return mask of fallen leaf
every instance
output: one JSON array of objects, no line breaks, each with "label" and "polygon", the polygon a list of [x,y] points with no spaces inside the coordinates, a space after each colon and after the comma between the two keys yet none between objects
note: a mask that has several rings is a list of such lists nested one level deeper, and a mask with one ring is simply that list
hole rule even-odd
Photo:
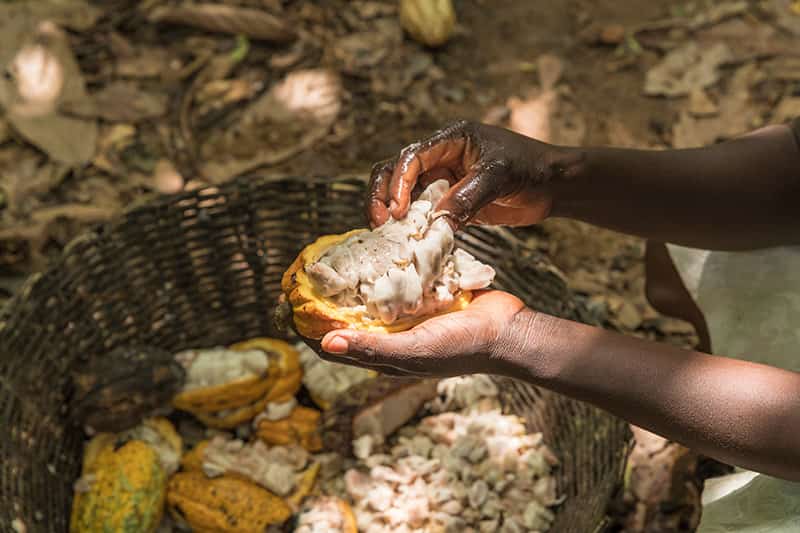
[{"label": "fallen leaf", "polygon": [[630,129],[618,120],[612,119],[606,125],[609,144],[612,146],[620,148],[640,148],[644,147],[642,143],[636,139],[634,135]]},{"label": "fallen leaf", "polygon": [[719,109],[715,103],[711,100],[706,92],[702,89],[697,88],[692,90],[689,96],[689,104],[688,111],[693,115],[697,117],[703,117],[718,115]]},{"label": "fallen leaf", "polygon": [[283,18],[258,9],[224,5],[212,3],[187,3],[180,5],[165,5],[156,7],[149,12],[148,19],[154,22],[190,26],[208,31],[226,33],[236,35],[242,35],[254,39],[281,43],[293,41],[296,37],[296,33],[291,24]]},{"label": "fallen leaf", "polygon": [[159,47],[142,47],[137,50],[135,54],[118,57],[115,66],[117,74],[122,77],[129,78],[153,78],[162,76],[169,70],[169,66],[171,59],[167,49]]},{"label": "fallen leaf", "polygon": [[751,87],[763,79],[764,73],[754,64],[748,64],[739,68],[734,74],[725,92],[721,96],[718,104],[719,112],[717,116],[705,118],[695,118],[687,111],[682,111],[678,120],[673,128],[673,148],[693,148],[706,146],[719,140],[730,138],[744,133],[754,126],[760,115],[760,109],[751,100],[749,91]]},{"label": "fallen leaf", "polygon": [[725,43],[731,50],[733,57],[732,62],[748,61],[753,59],[784,54],[793,54],[796,48],[796,39],[776,30],[773,26],[748,19],[738,18],[725,21],[705,30],[697,35],[697,42],[702,47],[712,46],[717,43]]},{"label": "fallen leaf", "polygon": [[276,119],[285,111],[292,116],[291,120],[312,120],[320,124],[328,125],[333,122],[341,109],[342,99],[342,86],[341,79],[335,71],[328,69],[304,69],[295,71],[289,74],[272,88],[266,95],[249,106],[245,114],[248,121],[259,122],[268,119]]},{"label": "fallen leaf", "polygon": [[399,22],[393,19],[377,19],[370,30],[351,34],[336,40],[333,44],[333,54],[340,64],[343,71],[349,74],[357,74],[376,67],[382,61],[395,49],[401,46],[403,41],[403,32]]},{"label": "fallen leaf", "polygon": [[133,125],[127,124],[116,124],[109,126],[101,126],[99,133],[98,149],[96,154],[92,161],[93,165],[111,174],[122,174],[124,171],[119,160],[119,153],[125,148],[134,142],[136,133],[136,129]]},{"label": "fallen leaf", "polygon": [[397,11],[397,6],[373,1],[366,1],[364,2],[353,2],[353,6],[361,18],[368,20],[380,17],[384,17],[396,15]]},{"label": "fallen leaf", "polygon": [[781,100],[772,113],[772,122],[777,123],[784,123],[795,118],[800,117],[800,97],[786,97]]},{"label": "fallen leaf", "polygon": [[580,41],[590,45],[611,45],[613,46],[621,44],[625,39],[627,32],[625,26],[617,23],[610,23],[606,24],[600,23],[593,23],[580,31],[578,37]]},{"label": "fallen leaf", "polygon": [[60,184],[66,176],[69,169],[66,165],[60,164],[45,157],[32,149],[26,147],[17,151],[17,156],[14,162],[6,168],[2,175],[2,183],[6,196],[6,202],[11,213],[15,216],[25,216],[40,203],[39,197],[49,192]]},{"label": "fallen leaf", "polygon": [[85,110],[93,105],[86,91],[82,75],[64,33],[51,22],[41,22],[15,46],[15,52],[6,67],[12,74],[11,79],[0,79],[0,106],[6,109],[6,116],[12,126],[21,136],[47,153],[55,160],[70,165],[82,164],[90,160],[94,152],[97,130],[95,121],[66,116],[58,110],[65,106]]},{"label": "fallen leaf", "polygon": [[298,63],[306,55],[306,44],[304,40],[299,40],[284,52],[279,52],[272,55],[269,60],[270,67],[277,69],[281,69],[288,68]]},{"label": "fallen leaf", "polygon": [[145,91],[134,83],[123,81],[113,81],[98,91],[92,94],[96,116],[110,122],[121,122],[134,123],[142,120],[155,118],[165,115],[168,103],[166,94]]},{"label": "fallen leaf", "polygon": [[[87,31],[92,28],[103,13],[100,9],[83,0],[38,0],[40,1],[17,2],[10,2],[0,3],[0,31],[5,30],[7,25],[11,27],[30,22],[38,22],[46,19],[60,26],[79,32]],[[0,37],[0,45],[8,45],[8,41]]]},{"label": "fallen leaf", "polygon": [[551,54],[543,54],[537,59],[537,64],[540,83],[541,88],[545,91],[549,91],[555,88],[561,79],[563,72],[563,62],[557,57]]},{"label": "fallen leaf", "polygon": [[579,269],[572,272],[570,272],[568,278],[570,287],[573,291],[589,295],[600,294],[606,292],[608,288],[601,278],[600,280],[597,275],[583,269]]},{"label": "fallen leaf", "polygon": [[547,91],[531,99],[523,100],[517,97],[513,97],[508,100],[507,106],[510,111],[509,129],[517,133],[545,142],[552,142],[552,131],[551,116],[558,95],[553,91]]},{"label": "fallen leaf", "polygon": [[481,120],[482,123],[490,125],[499,126],[505,123],[508,119],[510,115],[510,111],[508,107],[504,105],[497,105],[490,108],[485,112]]},{"label": "fallen leaf", "polygon": [[583,142],[586,135],[587,126],[584,116],[573,103],[562,98],[557,106],[552,120],[553,128],[552,142],[561,146],[580,146]]},{"label": "fallen leaf", "polygon": [[610,321],[623,329],[631,331],[635,330],[642,324],[642,318],[641,314],[633,304],[627,300],[612,294],[605,297],[608,303],[608,308],[611,314]]},{"label": "fallen leaf", "polygon": [[223,181],[259,167],[275,165],[312,147],[328,135],[341,109],[343,89],[339,74],[329,69],[305,69],[292,72],[244,110],[241,120],[233,127],[206,141],[205,161],[201,166],[204,175],[216,182]]},{"label": "fallen leaf", "polygon": [[625,27],[620,24],[609,24],[601,29],[599,36],[599,42],[608,45],[618,45],[625,39],[626,33]]},{"label": "fallen leaf", "polygon": [[800,15],[795,11],[793,0],[768,0],[764,2],[764,6],[773,16],[773,20],[778,26],[796,36],[800,36]]},{"label": "fallen leaf", "polygon": [[749,3],[745,0],[737,0],[735,1],[719,2],[708,9],[693,16],[688,25],[689,29],[696,30],[745,13],[749,7]]},{"label": "fallen leaf", "polygon": [[11,135],[10,127],[8,123],[4,118],[0,117],[0,145],[10,139]]},{"label": "fallen leaf", "polygon": [[732,58],[731,51],[727,45],[720,43],[707,48],[701,48],[694,42],[690,42],[666,55],[660,63],[647,72],[644,91],[646,95],[657,96],[657,95],[673,97],[687,95],[694,89],[710,87],[718,82],[720,78],[719,68]]},{"label": "fallen leaf", "polygon": [[779,57],[766,62],[763,64],[765,75],[771,79],[783,81],[796,82],[800,81],[800,58],[796,57]]}]

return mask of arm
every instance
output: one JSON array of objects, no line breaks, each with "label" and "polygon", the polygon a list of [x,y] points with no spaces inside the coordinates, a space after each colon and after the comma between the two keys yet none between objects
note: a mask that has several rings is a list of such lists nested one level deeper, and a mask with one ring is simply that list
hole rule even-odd
[{"label": "arm", "polygon": [[569,172],[574,178],[553,184],[553,205],[550,214],[578,219],[601,226],[659,241],[707,249],[737,250],[800,243],[800,151],[791,128],[784,126],[772,126],[726,142],[700,149],[656,151],[613,149],[574,149],[582,155]]},{"label": "arm", "polygon": [[721,461],[793,481],[800,481],[800,374],[762,365],[695,352],[626,336],[541,314],[525,309],[516,315],[511,326],[514,333],[503,350],[503,374],[523,379],[597,406],[628,421]]},{"label": "arm", "polygon": [[592,404],[634,424],[681,443],[718,460],[789,480],[800,481],[800,374],[761,365],[699,353],[621,335],[598,328],[534,312],[509,293],[490,291],[479,294],[467,309],[433,318],[404,333],[378,334],[352,330],[340,330],[329,333],[322,339],[320,356],[333,361],[360,366],[393,375],[445,377],[473,373],[488,373],[521,379]]}]

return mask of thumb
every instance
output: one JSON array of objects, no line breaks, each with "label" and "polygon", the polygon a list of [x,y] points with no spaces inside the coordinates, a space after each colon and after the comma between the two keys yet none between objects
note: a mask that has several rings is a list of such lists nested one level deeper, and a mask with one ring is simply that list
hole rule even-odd
[{"label": "thumb", "polygon": [[353,330],[345,329],[332,331],[325,335],[321,344],[323,351],[336,355],[346,355],[357,359],[364,364],[373,365],[381,365],[402,366],[403,363],[427,354],[428,350],[421,341],[418,331],[410,330],[406,332],[387,334],[379,334]]}]

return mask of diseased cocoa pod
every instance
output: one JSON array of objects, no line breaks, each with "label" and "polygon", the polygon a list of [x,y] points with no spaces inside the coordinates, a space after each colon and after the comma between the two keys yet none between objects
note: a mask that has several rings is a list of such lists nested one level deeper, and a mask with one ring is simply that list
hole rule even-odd
[{"label": "diseased cocoa pod", "polygon": [[70,406],[70,418],[77,424],[101,432],[119,432],[132,428],[159,409],[170,405],[172,397],[182,388],[185,378],[185,371],[173,358],[172,354],[159,348],[150,346],[124,346],[113,350],[104,356],[93,359],[86,368],[73,375],[75,393]]},{"label": "diseased cocoa pod", "polygon": [[323,448],[348,455],[353,455],[352,441],[365,435],[370,435],[381,441],[412,419],[426,402],[437,396],[437,379],[400,378],[381,376],[355,385],[337,399],[331,409],[323,413],[322,428]]},{"label": "diseased cocoa pod", "polygon": [[455,28],[456,20],[455,11],[451,0],[400,0],[399,16],[402,27],[418,42],[431,47],[437,47],[443,45],[451,36]]},{"label": "diseased cocoa pod", "polygon": [[156,451],[151,445],[139,440],[132,440],[117,448],[115,436],[108,434],[100,434],[87,447],[84,459],[82,484],[78,484],[74,498],[70,527],[71,533],[102,533],[109,531],[131,533],[150,533],[156,530],[163,512],[167,478]]},{"label": "diseased cocoa pod", "polygon": [[225,475],[212,479],[207,478],[202,472],[179,472],[170,479],[167,492],[168,509],[177,521],[188,524],[194,531],[212,531],[222,533],[247,533],[264,531],[270,525],[281,524],[290,518],[292,512],[288,505],[279,497],[253,483],[240,478]]}]

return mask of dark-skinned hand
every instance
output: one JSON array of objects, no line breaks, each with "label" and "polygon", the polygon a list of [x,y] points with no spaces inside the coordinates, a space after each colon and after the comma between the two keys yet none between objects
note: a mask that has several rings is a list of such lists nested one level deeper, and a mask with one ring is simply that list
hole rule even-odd
[{"label": "dark-skinned hand", "polygon": [[491,373],[500,374],[505,372],[503,354],[520,342],[517,329],[513,326],[515,317],[525,307],[521,300],[505,292],[492,290],[476,292],[473,300],[464,310],[443,315],[429,319],[408,331],[390,334],[378,334],[349,329],[332,331],[322,338],[320,355],[327,360],[367,368],[389,375],[401,376],[444,377],[476,373]]},{"label": "dark-skinned hand", "polygon": [[437,179],[447,179],[453,186],[435,209],[448,214],[452,224],[457,228],[469,223],[517,226],[534,224],[545,218],[551,210],[552,196],[548,186],[554,180],[565,177],[566,169],[573,168],[572,161],[581,156],[574,151],[564,150],[502,128],[464,121],[459,121],[435,133],[425,140],[411,144],[402,150],[398,157],[377,164],[373,167],[367,199],[367,212],[373,228],[382,224],[391,216],[399,220],[406,215],[414,193]]}]

